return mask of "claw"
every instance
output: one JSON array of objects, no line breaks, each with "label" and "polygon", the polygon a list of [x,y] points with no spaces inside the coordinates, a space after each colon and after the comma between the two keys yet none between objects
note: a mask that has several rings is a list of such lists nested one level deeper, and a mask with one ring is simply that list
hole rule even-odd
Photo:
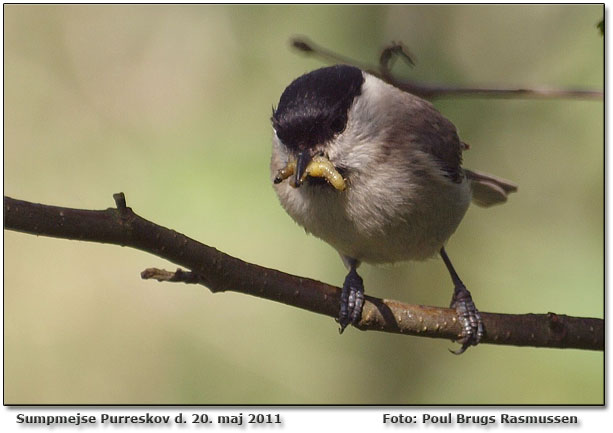
[{"label": "claw", "polygon": [[470,345],[465,343],[466,344],[463,344],[461,348],[457,350],[453,350],[449,348],[448,347],[449,352],[455,355],[459,355],[463,354]]},{"label": "claw", "polygon": [[449,350],[456,355],[464,353],[468,347],[478,345],[484,334],[484,330],[482,318],[473,301],[470,292],[462,285],[455,288],[454,293],[450,307],[455,309],[460,323],[462,327],[462,331],[461,338],[457,341],[462,344],[462,347],[456,351]]},{"label": "claw", "polygon": [[339,317],[338,321],[340,326],[339,333],[342,334],[345,329],[350,323],[355,324],[359,323],[361,318],[364,301],[364,293],[363,280],[357,273],[355,268],[351,268],[346,278],[342,289],[340,302]]},{"label": "claw", "polygon": [[355,293],[355,300],[353,309],[350,317],[353,324],[358,324],[361,319],[364,301],[364,294],[363,290],[357,290]]}]

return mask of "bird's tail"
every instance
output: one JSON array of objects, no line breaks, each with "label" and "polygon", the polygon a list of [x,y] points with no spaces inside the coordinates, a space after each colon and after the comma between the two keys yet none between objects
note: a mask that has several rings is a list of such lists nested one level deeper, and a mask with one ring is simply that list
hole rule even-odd
[{"label": "bird's tail", "polygon": [[465,169],[466,176],[471,182],[473,196],[472,201],[480,207],[487,207],[506,202],[507,198],[509,194],[517,191],[518,187],[516,184],[508,180],[485,173]]}]

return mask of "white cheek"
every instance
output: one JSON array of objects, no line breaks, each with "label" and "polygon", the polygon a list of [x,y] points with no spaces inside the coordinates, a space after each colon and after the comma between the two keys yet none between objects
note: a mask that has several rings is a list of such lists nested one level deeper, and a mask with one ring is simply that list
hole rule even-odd
[{"label": "white cheek", "polygon": [[272,151],[271,156],[270,169],[271,181],[273,180],[279,171],[287,165],[289,157],[289,154],[286,148],[281,142],[278,138],[275,133],[273,137],[272,144]]},{"label": "white cheek", "polygon": [[372,76],[366,74],[361,95],[356,98],[349,110],[346,129],[328,145],[328,156],[335,165],[356,169],[364,169],[376,161],[384,140],[388,133],[388,126],[392,120],[385,115],[389,112],[389,106],[395,99],[392,87]]}]

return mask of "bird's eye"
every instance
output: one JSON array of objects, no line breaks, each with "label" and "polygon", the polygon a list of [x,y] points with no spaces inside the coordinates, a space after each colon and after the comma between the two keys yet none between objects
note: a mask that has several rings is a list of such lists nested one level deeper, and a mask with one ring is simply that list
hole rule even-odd
[{"label": "bird's eye", "polygon": [[338,134],[336,133],[340,133],[345,129],[346,123],[345,119],[341,116],[334,119],[330,125],[330,127],[333,133]]}]

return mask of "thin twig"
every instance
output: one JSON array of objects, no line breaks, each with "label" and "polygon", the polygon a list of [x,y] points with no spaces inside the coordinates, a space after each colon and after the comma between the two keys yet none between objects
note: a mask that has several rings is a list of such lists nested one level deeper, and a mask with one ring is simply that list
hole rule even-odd
[{"label": "thin twig", "polygon": [[523,98],[558,99],[572,99],[603,100],[603,92],[597,90],[575,89],[555,89],[535,87],[505,88],[473,87],[450,86],[429,84],[395,78],[391,72],[391,67],[395,58],[401,56],[411,64],[414,64],[413,57],[401,43],[394,42],[382,50],[378,67],[359,62],[341,55],[322,47],[303,37],[296,37],[291,40],[292,46],[303,53],[317,57],[329,63],[341,63],[355,66],[371,74],[376,76],[402,90],[427,99],[432,99],[442,97],[458,97]]},{"label": "thin twig", "polygon": [[[117,208],[93,211],[50,206],[4,197],[5,229],[38,235],[127,246],[148,252],[192,270],[172,273],[156,270],[146,270],[142,278],[154,278],[164,281],[180,281],[205,285],[213,292],[234,291],[272,300],[332,317],[337,317],[341,289],[321,282],[288,274],[242,261],[196,241],[182,234],[155,224],[140,217],[127,207],[124,195],[120,193],[114,196]],[[573,317],[551,313],[514,315],[506,314],[482,313],[486,331],[482,343],[506,345],[604,350],[604,323],[602,319]],[[357,326],[361,330],[373,330],[455,340],[461,331],[453,309],[404,304],[397,301],[381,299],[367,296],[361,320]]]}]

